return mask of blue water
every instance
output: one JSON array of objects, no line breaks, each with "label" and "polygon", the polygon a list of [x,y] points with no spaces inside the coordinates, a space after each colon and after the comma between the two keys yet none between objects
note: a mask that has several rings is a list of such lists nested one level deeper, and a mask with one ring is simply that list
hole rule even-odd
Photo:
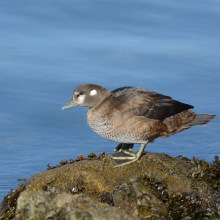
[{"label": "blue water", "polygon": [[[96,83],[110,90],[125,86],[137,86],[170,96],[175,99],[195,106],[195,113],[220,114],[220,0],[210,0],[180,1],[168,0],[164,2],[156,0],[110,1],[43,0],[31,1],[23,0],[17,1],[0,1],[0,139],[0,201],[10,188],[15,188],[18,178],[27,178],[35,173],[46,169],[47,164],[56,165],[62,159],[74,159],[80,154],[87,155],[91,152],[97,153],[103,151],[111,154],[116,144],[106,140],[93,133],[87,124],[86,117],[87,108],[78,107],[62,111],[61,107],[70,99],[74,87],[82,83]],[[145,151],[162,152],[175,156],[182,154],[192,159],[192,155],[211,162],[214,156],[220,154],[220,117],[218,116],[207,125],[197,126],[166,139],[158,139],[147,147]]]}]

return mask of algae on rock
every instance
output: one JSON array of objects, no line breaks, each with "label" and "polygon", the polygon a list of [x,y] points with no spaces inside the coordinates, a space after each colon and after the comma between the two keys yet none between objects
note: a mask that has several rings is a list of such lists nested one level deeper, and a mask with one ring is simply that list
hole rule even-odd
[{"label": "algae on rock", "polygon": [[131,213],[138,214],[141,219],[167,219],[171,220],[180,219],[201,219],[212,216],[220,217],[220,162],[217,156],[212,164],[201,160],[193,158],[193,161],[183,157],[181,155],[175,158],[165,154],[151,153],[145,153],[139,161],[119,168],[113,168],[112,161],[109,156],[104,154],[100,157],[90,160],[83,160],[73,163],[69,163],[65,161],[57,167],[50,167],[50,169],[36,174],[28,178],[23,184],[25,192],[39,191],[43,190],[47,192],[51,187],[69,194],[86,194],[100,202],[124,209]]}]

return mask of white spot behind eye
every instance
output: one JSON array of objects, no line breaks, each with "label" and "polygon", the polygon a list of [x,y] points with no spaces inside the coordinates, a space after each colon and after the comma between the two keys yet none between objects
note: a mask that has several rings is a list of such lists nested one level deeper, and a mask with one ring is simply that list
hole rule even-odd
[{"label": "white spot behind eye", "polygon": [[92,96],[97,95],[97,90],[93,90],[91,91],[90,92],[91,97]]}]

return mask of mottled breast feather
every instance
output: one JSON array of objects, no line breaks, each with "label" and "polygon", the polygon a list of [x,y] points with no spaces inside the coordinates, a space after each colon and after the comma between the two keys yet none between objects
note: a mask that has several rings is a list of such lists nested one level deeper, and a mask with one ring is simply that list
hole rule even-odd
[{"label": "mottled breast feather", "polygon": [[150,141],[160,136],[164,136],[164,132],[168,132],[166,125],[162,121],[146,118],[148,117],[134,115],[129,112],[123,112],[117,109],[116,106],[120,105],[119,100],[113,96],[109,96],[108,98],[104,100],[101,104],[93,108],[90,108],[87,114],[87,121],[92,130],[99,135],[104,138],[113,141],[121,143],[145,143],[150,140]]}]

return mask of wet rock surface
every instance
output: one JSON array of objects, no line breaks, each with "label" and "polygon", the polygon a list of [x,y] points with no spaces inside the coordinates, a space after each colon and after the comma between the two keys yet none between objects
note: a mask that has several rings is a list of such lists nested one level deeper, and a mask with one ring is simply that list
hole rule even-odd
[{"label": "wet rock surface", "polygon": [[119,209],[103,203],[101,203],[84,194],[80,194],[72,195],[65,192],[57,192],[54,188],[46,191],[28,191],[22,192],[18,200],[17,208],[15,217],[12,219],[17,220],[32,219],[36,219],[73,220],[101,220],[105,219],[114,220],[141,220],[137,215],[135,216],[124,210]]},{"label": "wet rock surface", "polygon": [[[43,192],[48,197],[42,205],[46,207],[46,200],[52,197],[48,192],[52,193],[50,189],[54,189],[69,196],[89,196],[90,199],[94,199],[100,206],[106,203],[110,207],[123,211],[138,215],[142,219],[167,219],[172,220],[183,219],[201,219],[208,218],[212,216],[220,217],[220,162],[217,155],[212,163],[208,163],[202,160],[193,158],[192,161],[180,155],[176,158],[165,154],[147,153],[138,161],[129,165],[117,168],[113,168],[112,164],[113,162],[108,155],[103,154],[99,157],[95,159],[94,155],[86,160],[78,159],[76,163],[72,160],[68,162],[64,160],[60,162],[58,166],[48,166],[48,170],[36,174],[23,181],[23,182],[18,190],[7,194],[0,207],[0,219],[9,219],[15,214],[15,219],[19,219],[19,210],[23,210],[19,206],[23,193],[36,193],[36,198],[38,194]],[[57,208],[51,208],[52,211],[56,213]],[[28,204],[25,205],[24,213],[28,206]],[[18,206],[15,205],[18,197]],[[57,200],[58,196],[57,194],[54,201]],[[134,218],[136,216],[129,216]]]},{"label": "wet rock surface", "polygon": [[120,186],[115,190],[113,198],[115,206],[123,209],[128,210],[132,213],[136,213],[137,214],[143,219],[158,219],[165,220],[167,215],[167,211],[164,202],[159,199],[155,194],[154,196],[154,189],[150,186],[144,184],[138,180],[137,179],[135,180],[131,180],[131,184],[124,184]]}]

